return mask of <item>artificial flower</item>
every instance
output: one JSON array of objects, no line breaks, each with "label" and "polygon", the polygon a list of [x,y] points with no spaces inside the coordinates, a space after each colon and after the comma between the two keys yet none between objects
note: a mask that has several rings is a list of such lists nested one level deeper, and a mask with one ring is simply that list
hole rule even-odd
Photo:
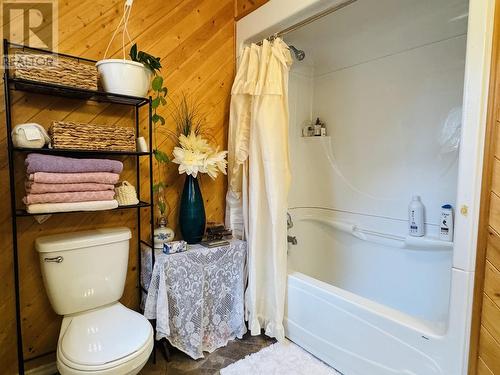
[{"label": "artificial flower", "polygon": [[204,165],[206,172],[212,179],[216,178],[219,172],[226,174],[227,161],[226,158],[227,151],[219,152],[215,151],[205,159]]},{"label": "artificial flower", "polygon": [[182,135],[179,136],[179,143],[181,147],[175,147],[173,151],[173,162],[179,164],[179,174],[185,173],[196,178],[199,173],[207,173],[212,179],[216,178],[219,172],[226,174],[227,162],[226,157],[227,151],[218,152],[218,148],[214,150],[204,138],[191,132],[188,136]]},{"label": "artificial flower", "polygon": [[189,150],[196,151],[202,153],[207,153],[212,151],[212,149],[206,140],[199,135],[197,135],[192,131],[187,137],[182,133],[179,137],[179,142],[182,148]]},{"label": "artificial flower", "polygon": [[187,150],[179,147],[175,147],[173,151],[174,158],[172,161],[175,163],[179,164],[179,174],[186,173],[187,175],[191,175],[196,178],[198,173],[204,167],[204,163],[205,155],[201,153],[190,150]]}]

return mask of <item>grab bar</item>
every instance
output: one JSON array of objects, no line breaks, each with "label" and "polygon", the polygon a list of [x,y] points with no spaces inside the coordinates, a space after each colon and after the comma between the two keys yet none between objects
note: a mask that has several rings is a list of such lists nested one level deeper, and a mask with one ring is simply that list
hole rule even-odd
[{"label": "grab bar", "polygon": [[[397,235],[370,230],[361,228],[355,224],[337,221],[335,220],[327,220],[328,224],[334,228],[351,235],[361,240],[370,241],[367,237],[367,235],[383,238],[399,242],[401,248],[416,250],[435,250],[439,251],[446,250],[453,250],[453,242],[444,241],[436,238],[428,237],[415,237],[409,236],[405,237]],[[322,220],[315,218],[309,218],[309,220],[322,221]]]},{"label": "grab bar", "polygon": [[362,240],[367,240],[366,236],[365,235],[361,229],[356,226],[358,225],[353,224],[336,221],[330,221],[331,225],[335,228],[341,231],[346,232]]}]

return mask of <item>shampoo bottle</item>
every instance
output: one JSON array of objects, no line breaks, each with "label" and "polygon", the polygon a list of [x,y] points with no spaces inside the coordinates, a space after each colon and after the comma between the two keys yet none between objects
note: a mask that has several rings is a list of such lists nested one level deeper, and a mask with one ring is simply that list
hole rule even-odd
[{"label": "shampoo bottle", "polygon": [[446,241],[453,241],[453,213],[452,206],[448,204],[442,206],[441,216],[440,223],[440,234],[439,236],[441,240]]},{"label": "shampoo bottle", "polygon": [[315,123],[314,126],[314,136],[321,136],[321,122],[319,118],[317,118]]},{"label": "shampoo bottle", "polygon": [[414,195],[410,203],[408,208],[409,218],[409,236],[415,236],[420,237],[425,235],[424,227],[424,206],[421,201],[420,196]]},{"label": "shampoo bottle", "polygon": [[325,122],[321,122],[321,136],[325,136],[327,135],[326,130],[326,126]]}]

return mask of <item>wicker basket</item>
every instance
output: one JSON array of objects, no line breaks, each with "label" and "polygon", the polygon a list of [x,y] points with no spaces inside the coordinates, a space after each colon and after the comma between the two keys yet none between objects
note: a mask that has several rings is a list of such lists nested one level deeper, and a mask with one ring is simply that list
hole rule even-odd
[{"label": "wicker basket", "polygon": [[91,63],[72,58],[56,55],[47,54],[37,55],[32,52],[22,51],[16,51],[13,65],[15,78],[55,84],[91,90],[97,90],[98,74],[96,67]]},{"label": "wicker basket", "polygon": [[56,149],[89,150],[98,150],[119,151],[136,152],[136,142],[135,129],[130,127],[108,126],[69,122],[55,121],[52,125],[49,132],[52,142],[52,147]]},{"label": "wicker basket", "polygon": [[120,185],[115,188],[115,198],[118,202],[119,206],[131,205],[135,205],[139,203],[135,187],[127,181],[123,181]]}]

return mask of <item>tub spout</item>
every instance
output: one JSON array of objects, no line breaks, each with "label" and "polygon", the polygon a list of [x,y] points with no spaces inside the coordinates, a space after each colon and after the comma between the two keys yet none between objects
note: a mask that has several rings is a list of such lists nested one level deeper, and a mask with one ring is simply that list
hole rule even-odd
[{"label": "tub spout", "polygon": [[291,243],[293,245],[297,245],[297,240],[295,236],[292,236],[288,235],[287,238],[288,243]]}]

